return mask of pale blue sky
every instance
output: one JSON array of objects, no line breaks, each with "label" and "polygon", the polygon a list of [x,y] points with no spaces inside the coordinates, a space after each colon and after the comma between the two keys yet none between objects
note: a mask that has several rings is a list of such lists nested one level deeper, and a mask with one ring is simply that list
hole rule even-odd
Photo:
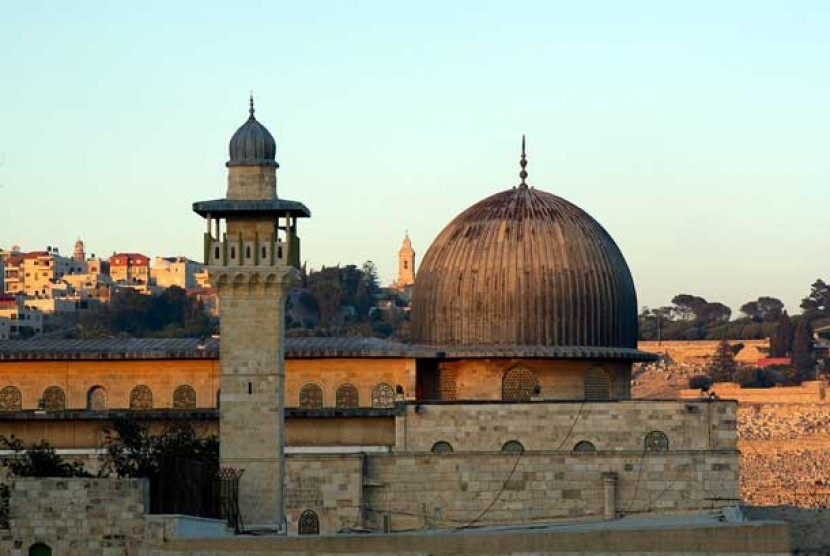
[{"label": "pale blue sky", "polygon": [[306,202],[314,217],[302,223],[303,256],[312,267],[374,259],[384,281],[392,280],[401,237],[408,228],[419,258],[446,222],[473,202],[516,184],[521,133],[528,134],[530,184],[576,203],[602,223],[617,240],[635,276],[641,305],[663,305],[677,292],[692,293],[737,306],[760,295],[780,296],[793,312],[815,278],[828,276],[830,197],[830,2],[755,2],[353,2],[1,2],[0,43],[0,247],[42,248],[54,244],[69,252],[78,235],[99,256],[118,250],[199,257],[203,225],[190,203],[224,196],[228,138],[245,119],[248,90],[254,89],[258,117],[278,139],[279,196]]}]

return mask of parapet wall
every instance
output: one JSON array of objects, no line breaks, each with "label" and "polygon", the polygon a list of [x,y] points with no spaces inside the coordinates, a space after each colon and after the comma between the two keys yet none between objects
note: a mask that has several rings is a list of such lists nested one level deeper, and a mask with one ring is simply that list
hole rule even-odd
[{"label": "parapet wall", "polygon": [[[644,341],[638,342],[638,349],[652,353],[665,354],[673,361],[677,363],[705,363],[716,351],[720,340],[698,340],[696,341]],[[759,360],[768,356],[769,346],[769,339],[760,339],[758,340],[729,340],[730,345],[743,344],[744,348],[736,355],[736,361],[752,365]]]},{"label": "parapet wall", "polygon": [[[826,384],[822,381],[805,381],[799,386],[780,386],[768,388],[743,388],[737,383],[714,383],[708,391],[715,393],[719,398],[735,400],[742,404],[791,404],[795,403],[804,404],[830,404],[826,396]],[[699,399],[701,394],[699,389],[685,389],[680,392],[681,399]]]},{"label": "parapet wall", "polygon": [[9,530],[0,532],[0,555],[25,556],[33,544],[41,542],[51,547],[53,554],[62,556],[137,555],[144,536],[144,517],[147,482],[139,479],[59,479],[55,478],[23,479],[9,480]]},{"label": "parapet wall", "polygon": [[738,458],[735,452],[637,454],[537,452],[515,454],[495,453],[396,454],[367,456],[364,494],[366,526],[381,531],[386,520],[391,531],[541,522],[567,518],[604,518],[610,504],[611,514],[670,513],[718,508],[738,502]]},{"label": "parapet wall", "polygon": [[507,441],[518,441],[527,450],[571,450],[580,441],[591,442],[597,450],[631,451],[639,453],[643,450],[646,435],[657,430],[667,436],[670,450],[735,450],[737,445],[736,422],[737,404],[732,400],[699,400],[669,401],[630,400],[611,402],[597,402],[449,403],[409,404],[402,416],[397,417],[395,450],[407,452],[429,452],[436,442],[448,442],[455,451],[499,451]]}]

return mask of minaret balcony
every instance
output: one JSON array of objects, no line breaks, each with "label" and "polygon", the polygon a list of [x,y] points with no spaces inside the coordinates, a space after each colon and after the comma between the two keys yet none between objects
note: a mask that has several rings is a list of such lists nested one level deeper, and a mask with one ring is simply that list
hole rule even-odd
[{"label": "minaret balcony", "polygon": [[264,240],[257,239],[251,240],[230,238],[226,236],[223,240],[218,240],[205,233],[205,264],[209,266],[222,267],[276,267],[291,264],[290,242],[279,240]]}]

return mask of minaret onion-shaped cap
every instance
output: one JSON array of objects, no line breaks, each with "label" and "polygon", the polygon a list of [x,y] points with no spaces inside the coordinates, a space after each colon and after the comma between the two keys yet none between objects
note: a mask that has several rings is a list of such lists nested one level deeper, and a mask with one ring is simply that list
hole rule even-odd
[{"label": "minaret onion-shaped cap", "polygon": [[274,138],[264,126],[256,120],[253,96],[251,95],[249,101],[249,118],[232,136],[229,146],[229,160],[226,166],[279,166],[275,160],[276,152],[276,143]]}]

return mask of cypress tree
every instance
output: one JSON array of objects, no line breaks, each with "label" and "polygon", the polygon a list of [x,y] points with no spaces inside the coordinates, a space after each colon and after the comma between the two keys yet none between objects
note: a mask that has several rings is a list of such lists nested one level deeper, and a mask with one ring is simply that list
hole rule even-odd
[{"label": "cypress tree", "polygon": [[724,339],[719,343],[715,354],[709,362],[708,370],[708,374],[714,382],[732,382],[736,371],[736,364],[733,352],[728,341]]},{"label": "cypress tree", "polygon": [[815,369],[816,361],[813,349],[813,331],[811,325],[806,317],[801,317],[795,330],[793,345],[793,365],[800,374],[803,379],[812,379]]},{"label": "cypress tree", "polygon": [[781,316],[775,329],[770,338],[770,357],[788,357],[793,353],[794,329],[791,320],[786,311]]}]

